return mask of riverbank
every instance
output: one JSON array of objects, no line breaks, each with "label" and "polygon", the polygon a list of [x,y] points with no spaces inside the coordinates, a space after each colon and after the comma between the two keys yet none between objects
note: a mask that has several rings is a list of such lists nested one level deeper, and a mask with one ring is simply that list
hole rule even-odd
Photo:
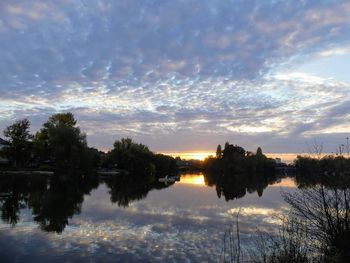
[{"label": "riverbank", "polygon": [[36,175],[34,174],[43,175],[52,175],[55,173],[52,171],[34,171],[36,170],[32,171],[25,170],[19,171],[21,170],[15,171],[11,170],[13,171],[0,171],[0,175],[3,174],[10,174],[19,175],[17,174],[24,175]]}]

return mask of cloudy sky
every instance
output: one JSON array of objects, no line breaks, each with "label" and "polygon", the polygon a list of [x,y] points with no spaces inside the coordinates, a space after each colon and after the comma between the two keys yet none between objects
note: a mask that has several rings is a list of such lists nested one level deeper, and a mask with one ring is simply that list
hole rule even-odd
[{"label": "cloudy sky", "polygon": [[33,133],[51,114],[69,111],[74,113],[82,129],[87,133],[89,144],[102,149],[110,148],[114,140],[129,136],[157,151],[213,150],[217,144],[227,141],[252,149],[260,145],[266,152],[307,152],[307,144],[315,139],[324,143],[326,151],[334,151],[337,144],[342,143],[350,130],[350,2],[326,0],[135,0],[54,0],[40,1],[1,0],[0,5],[0,130],[16,120],[27,116],[31,120]]}]

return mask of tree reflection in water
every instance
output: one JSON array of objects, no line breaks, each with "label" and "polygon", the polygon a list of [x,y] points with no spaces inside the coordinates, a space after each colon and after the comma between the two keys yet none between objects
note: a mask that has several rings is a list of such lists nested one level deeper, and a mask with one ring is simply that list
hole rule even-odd
[{"label": "tree reflection in water", "polygon": [[84,195],[89,194],[91,190],[97,188],[98,184],[98,179],[93,176],[86,176],[80,175],[76,176],[64,175],[57,175],[52,177],[46,190],[42,192],[34,199],[30,199],[28,206],[32,211],[35,220],[40,226],[42,230],[50,232],[52,231],[60,233],[63,231],[68,223],[68,218],[72,218],[74,214],[79,214],[81,211],[81,207],[84,200]]},{"label": "tree reflection in water", "polygon": [[34,199],[42,189],[46,189],[47,181],[47,177],[39,175],[34,176],[22,175],[6,175],[2,174],[0,178],[0,197],[1,215],[1,219],[5,222],[9,223],[13,226],[16,225],[19,219],[21,209],[28,207],[29,200]]},{"label": "tree reflection in water", "polygon": [[[92,190],[98,187],[99,183],[103,183],[107,186],[111,202],[116,204],[121,207],[127,207],[133,202],[146,198],[149,192],[154,189],[161,189],[172,185],[160,183],[156,177],[150,175],[130,174],[121,174],[102,179],[95,175],[73,174],[56,174],[52,176],[36,175],[2,175],[0,178],[0,208],[2,221],[14,226],[19,222],[20,218],[21,209],[27,208],[30,209],[33,219],[40,227],[44,231],[61,233],[75,214],[79,214],[84,200],[84,195],[90,194]],[[253,175],[246,174],[204,173],[204,183],[209,186],[215,186],[216,192],[219,198],[224,197],[226,201],[242,198],[248,193],[257,193],[259,197],[263,195],[264,189],[269,185],[278,181],[281,177],[274,175],[253,174]],[[323,177],[317,178],[313,177],[301,178],[297,176],[296,181],[299,188],[310,187],[320,183],[324,185],[341,188],[345,181],[341,179],[341,186],[338,179],[330,178],[326,179]]]},{"label": "tree reflection in water", "polygon": [[98,178],[94,176],[62,174],[50,177],[39,175],[1,175],[0,196],[1,216],[2,220],[15,226],[19,220],[20,210],[24,208],[31,209],[34,221],[38,223],[41,229],[45,231],[61,233],[65,228],[68,223],[68,218],[72,218],[74,214],[80,213],[82,204],[84,200],[84,195],[90,193],[92,189],[97,188],[98,184]]},{"label": "tree reflection in water", "polygon": [[166,185],[157,181],[159,180],[153,176],[148,175],[130,174],[120,174],[120,175],[107,178],[102,180],[106,184],[109,189],[110,199],[112,203],[116,203],[122,207],[128,207],[131,202],[139,200],[146,198],[149,191],[153,189],[160,189],[168,187],[174,183]]},{"label": "tree reflection in water", "polygon": [[226,201],[237,199],[244,197],[248,193],[252,193],[256,192],[260,198],[263,194],[263,190],[270,184],[275,183],[278,179],[277,175],[247,174],[233,174],[217,173],[213,173],[205,172],[204,177],[206,185],[216,187],[216,192],[218,197],[224,196]]},{"label": "tree reflection in water", "polygon": [[[40,228],[44,231],[62,233],[68,224],[68,220],[76,214],[79,214],[84,200],[84,195],[88,195],[93,189],[97,188],[100,182],[98,177],[94,175],[72,174],[56,174],[50,177],[42,175],[2,175],[0,178],[0,198],[1,218],[3,222],[10,224],[14,226],[19,222],[21,209],[27,208],[31,210],[34,221],[39,224]],[[151,177],[129,174],[120,174],[120,175],[100,180],[106,184],[109,189],[111,202],[116,203],[120,206],[124,207],[128,206],[131,202],[145,198],[150,190],[155,189],[159,189],[170,186],[159,183],[155,178]]]}]

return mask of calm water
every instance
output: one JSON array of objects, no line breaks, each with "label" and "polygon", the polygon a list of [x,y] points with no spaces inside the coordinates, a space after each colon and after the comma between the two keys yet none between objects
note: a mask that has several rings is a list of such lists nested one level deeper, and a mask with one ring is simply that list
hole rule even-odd
[{"label": "calm water", "polygon": [[272,232],[275,228],[276,221],[273,215],[280,214],[288,208],[281,197],[281,192],[295,190],[294,179],[287,178],[256,187],[242,185],[234,191],[221,190],[201,174],[187,175],[181,176],[181,181],[165,188],[159,185],[149,188],[142,186],[127,188],[132,182],[122,183],[103,180],[87,183],[91,186],[82,189],[78,188],[79,194],[70,194],[68,188],[77,189],[73,182],[67,186],[61,183],[55,184],[37,179],[36,186],[30,182],[19,185],[10,180],[0,186],[2,214],[2,221],[0,225],[0,262],[166,262],[217,262],[222,249],[224,233],[234,221],[234,215],[241,207],[240,227],[244,247],[252,246],[257,229]]}]

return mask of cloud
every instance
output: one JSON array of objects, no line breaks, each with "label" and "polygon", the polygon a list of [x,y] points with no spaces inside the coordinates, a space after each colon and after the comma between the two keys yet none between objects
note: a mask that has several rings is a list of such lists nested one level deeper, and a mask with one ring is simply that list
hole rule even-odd
[{"label": "cloud", "polygon": [[[290,141],[296,138],[302,140],[308,133],[317,134],[324,130],[329,130],[346,122],[350,118],[346,115],[331,121],[330,113],[348,100],[349,83],[298,72],[279,72],[280,68],[288,68],[311,57],[318,57],[344,54],[348,50],[350,26],[350,4],[345,1],[242,1],[238,0],[226,1],[199,0],[181,1],[117,1],[99,0],[87,3],[75,0],[59,1],[1,1],[0,9],[0,128],[4,128],[16,118],[27,117],[33,120],[33,131],[51,114],[62,111],[73,111],[95,146],[106,149],[112,145],[113,138],[129,135],[143,141],[150,141],[157,134],[164,139],[162,143],[151,145],[158,150],[174,150],[166,147],[183,147],[166,141],[173,140],[182,145],[189,141],[204,143],[199,138],[206,138],[208,147],[217,144],[217,138],[241,138],[240,133],[260,139],[262,135],[275,136],[277,141],[283,141],[289,136]],[[252,148],[251,139],[242,141]],[[179,135],[185,140],[173,139]],[[105,139],[97,139],[102,133]],[[287,151],[294,147],[286,145]]]}]

